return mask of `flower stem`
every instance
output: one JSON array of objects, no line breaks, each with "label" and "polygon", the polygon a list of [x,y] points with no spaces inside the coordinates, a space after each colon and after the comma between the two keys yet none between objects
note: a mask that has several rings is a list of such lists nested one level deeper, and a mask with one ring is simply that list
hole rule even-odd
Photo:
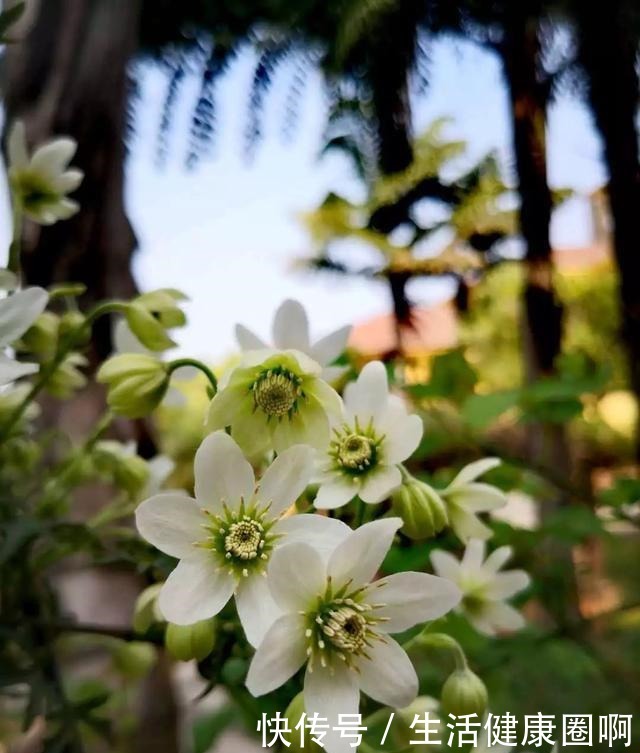
[{"label": "flower stem", "polygon": [[22,208],[20,202],[14,198],[12,210],[12,221],[13,225],[12,234],[12,238],[9,250],[7,269],[15,274],[19,281],[21,273],[21,254],[23,219]]},{"label": "flower stem", "polygon": [[171,361],[168,365],[168,372],[170,376],[175,370],[184,366],[190,366],[199,370],[207,377],[212,393],[212,397],[217,393],[218,385],[217,380],[213,372],[203,363],[197,359],[189,358],[182,358]]},{"label": "flower stem", "polygon": [[125,305],[115,300],[97,305],[90,311],[84,321],[68,333],[59,343],[55,355],[39,372],[30,390],[25,397],[17,406],[0,429],[0,442],[5,440],[16,424],[24,414],[28,407],[39,394],[66,357],[82,340],[86,333],[97,319],[104,315],[122,310]]}]

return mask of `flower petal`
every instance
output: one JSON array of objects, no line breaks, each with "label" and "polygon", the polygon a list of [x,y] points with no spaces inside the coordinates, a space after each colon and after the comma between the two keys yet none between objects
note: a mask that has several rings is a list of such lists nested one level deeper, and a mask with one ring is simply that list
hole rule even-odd
[{"label": "flower petal", "polygon": [[310,354],[313,359],[323,366],[330,364],[343,353],[346,347],[349,335],[351,330],[351,326],[347,325],[327,335],[315,343],[310,350]]},{"label": "flower petal", "polygon": [[218,568],[209,553],[203,552],[195,556],[181,560],[163,585],[158,598],[158,606],[161,613],[167,621],[180,625],[188,625],[215,616],[226,605],[233,593],[235,586],[235,580],[226,570]]},{"label": "flower petal", "polygon": [[508,546],[502,546],[491,552],[483,564],[483,568],[486,572],[493,573],[497,573],[507,561],[511,558],[513,551],[512,547]]},{"label": "flower petal", "polygon": [[487,593],[489,598],[496,599],[506,599],[527,588],[530,582],[530,577],[524,570],[511,570],[506,572],[497,573],[490,582],[487,587]]},{"label": "flower petal", "polygon": [[472,615],[465,615],[469,621],[479,632],[492,636],[501,631],[509,632],[521,629],[527,624],[523,617],[515,608],[510,605],[500,601],[492,601],[486,602],[482,610]]},{"label": "flower petal", "polygon": [[370,582],[380,566],[392,543],[395,534],[403,524],[401,519],[396,517],[380,519],[364,525],[351,533],[335,550],[329,559],[328,572],[338,587],[348,581],[352,581],[352,585],[354,589]]},{"label": "flower petal", "polygon": [[365,365],[356,381],[347,385],[344,392],[344,399],[347,410],[359,419],[365,425],[372,419],[376,418],[386,407],[389,394],[387,376],[384,365],[379,361],[374,361]]},{"label": "flower petal", "polygon": [[464,508],[470,512],[477,513],[486,512],[504,507],[507,503],[507,498],[504,492],[496,487],[483,483],[473,482],[465,485],[452,491],[445,491],[445,499],[449,498],[457,505]]},{"label": "flower petal", "polygon": [[423,434],[423,421],[418,415],[407,416],[405,410],[402,414],[396,415],[396,419],[393,423],[389,422],[381,431],[386,435],[384,443],[384,458],[386,463],[391,464],[400,463],[409,457],[417,449]]},{"label": "flower petal", "polygon": [[244,385],[234,385],[221,388],[214,397],[209,406],[206,424],[209,431],[219,430],[231,425],[239,412],[244,408],[244,403],[247,395],[247,391]]},{"label": "flower petal", "polygon": [[273,433],[273,445],[276,452],[280,453],[295,444],[306,444],[317,449],[320,449],[327,446],[329,439],[329,420],[323,406],[314,399],[309,398],[306,404],[289,420],[285,419],[278,423]]},{"label": "flower petal", "polygon": [[275,347],[279,349],[295,349],[305,352],[309,350],[309,330],[307,317],[304,307],[296,300],[289,299],[284,301],[276,311],[273,324],[273,339]]},{"label": "flower petal", "polygon": [[359,686],[357,673],[343,664],[338,664],[325,668],[316,663],[311,669],[308,665],[304,681],[304,693],[305,709],[308,717],[317,714],[319,718],[326,719],[329,727],[322,741],[324,747],[328,753],[353,753],[355,749],[351,747],[351,741],[346,738],[342,738],[339,731],[333,728],[338,727],[341,715],[357,715],[359,708]]},{"label": "flower petal", "polygon": [[246,680],[246,685],[250,693],[255,697],[263,696],[279,687],[294,675],[304,663],[306,659],[305,626],[303,617],[296,614],[287,614],[277,619],[268,631],[258,648],[251,663]]},{"label": "flower petal", "polygon": [[467,544],[461,563],[462,569],[468,572],[476,572],[480,570],[482,566],[485,557],[486,545],[484,540],[475,539],[471,539]]},{"label": "flower petal", "polygon": [[331,481],[323,483],[320,487],[314,502],[314,506],[318,509],[335,509],[344,505],[352,499],[359,491],[359,486],[352,481],[345,478],[337,477]]},{"label": "flower petal", "polygon": [[296,542],[308,543],[326,561],[338,544],[349,536],[352,531],[348,525],[337,519],[315,514],[296,514],[281,520],[273,527],[273,532],[279,535],[284,535],[282,544],[288,544]]},{"label": "flower petal", "polygon": [[491,529],[487,526],[474,514],[454,504],[448,504],[447,508],[451,528],[462,542],[466,543],[471,539],[477,539],[486,540],[490,538],[492,534]]},{"label": "flower petal", "polygon": [[156,495],[146,500],[139,505],[135,513],[137,530],[142,537],[162,552],[177,558],[185,558],[194,554],[194,544],[205,538],[203,527],[207,520],[195,500],[180,492],[167,491]]},{"label": "flower petal", "polygon": [[278,608],[273,598],[266,578],[259,574],[253,574],[247,578],[243,578],[236,591],[235,598],[238,614],[248,641],[254,647],[260,645],[270,627],[282,614],[282,610]]},{"label": "flower petal", "polygon": [[22,377],[39,372],[39,364],[35,363],[20,362],[12,359],[0,353],[0,386],[8,384]]},{"label": "flower petal", "polygon": [[392,708],[404,708],[414,701],[418,691],[418,678],[414,668],[405,650],[393,639],[385,636],[384,640],[375,640],[368,649],[369,659],[361,659],[358,663],[360,689],[372,699]]},{"label": "flower petal", "polygon": [[277,548],[271,557],[268,569],[268,575],[269,585],[276,604],[284,610],[295,612],[307,610],[312,600],[325,590],[326,582],[326,568],[322,558],[318,552],[306,543],[291,543]]},{"label": "flower petal", "polygon": [[500,458],[484,458],[471,463],[463,467],[447,488],[452,489],[476,480],[478,478],[501,464]]},{"label": "flower petal", "polygon": [[272,519],[291,506],[298,498],[309,484],[314,468],[314,462],[315,454],[313,449],[306,445],[296,445],[279,454],[265,472],[258,486],[258,496],[262,504],[270,504],[269,515]]},{"label": "flower petal", "polygon": [[73,139],[66,137],[58,137],[44,144],[36,149],[32,156],[30,166],[34,171],[39,173],[44,176],[51,178],[62,172],[73,157],[77,148],[77,143]]},{"label": "flower petal", "polygon": [[438,576],[442,577],[454,582],[458,580],[460,573],[460,562],[451,554],[443,550],[436,550],[431,553],[430,558],[433,567]]},{"label": "flower petal", "polygon": [[21,120],[16,120],[10,128],[7,140],[7,152],[9,164],[9,168],[24,169],[28,164],[29,160],[27,148],[25,123]]},{"label": "flower petal", "polygon": [[30,328],[33,323],[44,310],[48,301],[48,294],[42,287],[30,287],[16,292],[12,295],[0,300],[0,347],[8,345],[15,341]]},{"label": "flower petal", "polygon": [[401,473],[397,466],[382,466],[367,474],[358,494],[364,502],[371,504],[376,504],[387,498],[394,489],[402,484],[402,479]]},{"label": "flower petal", "polygon": [[313,396],[327,413],[336,419],[342,419],[343,413],[343,403],[342,399],[336,391],[327,382],[320,378],[314,380],[307,392]]},{"label": "flower petal", "polygon": [[236,339],[240,347],[244,351],[255,350],[259,350],[267,348],[267,344],[256,335],[252,331],[240,324],[236,324],[235,331]]},{"label": "flower petal", "polygon": [[215,513],[223,510],[223,503],[233,509],[239,505],[241,498],[248,502],[253,496],[255,484],[253,469],[234,440],[223,431],[218,431],[206,437],[197,450],[194,461],[195,495],[199,504]]},{"label": "flower petal", "polygon": [[419,623],[439,618],[451,610],[460,602],[462,594],[457,586],[449,580],[444,578],[417,572],[403,572],[381,579],[370,586],[371,601],[386,605],[376,610],[375,615],[386,618],[385,622],[380,625],[380,630],[390,633],[402,632]]}]

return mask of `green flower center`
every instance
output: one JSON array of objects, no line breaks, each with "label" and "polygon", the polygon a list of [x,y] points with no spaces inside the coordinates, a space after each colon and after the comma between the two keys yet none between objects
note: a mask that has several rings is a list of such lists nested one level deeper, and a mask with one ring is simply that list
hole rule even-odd
[{"label": "green flower center", "polygon": [[364,470],[370,466],[375,460],[376,449],[374,444],[371,439],[365,436],[357,434],[350,434],[343,439],[338,445],[337,450],[337,457],[339,464],[352,470]]},{"label": "green flower center", "polygon": [[361,427],[357,419],[355,419],[354,425],[350,426],[346,424],[339,429],[334,429],[334,437],[330,443],[329,454],[333,459],[337,469],[351,476],[357,476],[367,473],[375,467],[379,460],[379,447],[384,439],[384,435],[377,435],[371,421],[365,429]]},{"label": "green flower center", "polygon": [[254,406],[270,417],[280,418],[288,414],[291,415],[296,409],[298,399],[303,396],[301,388],[301,379],[286,369],[278,367],[261,373],[251,387],[254,399]]},{"label": "green flower center", "polygon": [[263,572],[277,538],[270,530],[275,522],[265,518],[268,508],[260,509],[255,504],[247,509],[242,501],[239,511],[232,511],[225,507],[222,514],[207,513],[209,519],[205,527],[207,537],[197,545],[212,553],[219,565],[237,577],[248,577],[250,573]]},{"label": "green flower center", "polygon": [[366,603],[364,588],[347,594],[348,585],[334,593],[330,582],[325,593],[319,598],[315,606],[305,616],[307,623],[306,635],[309,666],[312,672],[315,663],[319,663],[322,667],[331,667],[334,660],[343,662],[354,667],[357,657],[367,656],[367,650],[375,640],[385,640],[375,627],[386,619],[375,616],[375,610],[384,605]]},{"label": "green flower center", "polygon": [[232,523],[226,536],[224,542],[226,552],[232,556],[244,560],[252,560],[259,556],[261,550],[264,546],[263,534],[264,530],[263,526],[255,520],[247,519],[238,522]]}]

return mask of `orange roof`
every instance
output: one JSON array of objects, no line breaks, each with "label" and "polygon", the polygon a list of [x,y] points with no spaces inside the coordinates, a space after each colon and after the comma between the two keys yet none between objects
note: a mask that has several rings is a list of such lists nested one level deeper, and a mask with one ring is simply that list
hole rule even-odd
[{"label": "orange roof", "polygon": [[553,258],[554,264],[559,271],[572,273],[573,272],[589,271],[602,265],[610,263],[611,259],[611,253],[609,245],[605,243],[595,243],[589,246],[579,247],[562,247],[553,249]]},{"label": "orange roof", "polygon": [[[458,333],[457,314],[452,300],[434,306],[413,308],[411,325],[402,326],[402,351],[408,356],[440,351],[454,347],[458,344]],[[392,314],[383,314],[353,327],[348,345],[364,356],[375,357],[390,353],[397,349],[396,330],[395,320]]]}]

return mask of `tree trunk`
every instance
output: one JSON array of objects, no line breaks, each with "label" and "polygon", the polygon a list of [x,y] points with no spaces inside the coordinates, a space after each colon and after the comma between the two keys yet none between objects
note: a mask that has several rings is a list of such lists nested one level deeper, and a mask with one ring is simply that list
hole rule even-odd
[{"label": "tree trunk", "polygon": [[[561,351],[562,333],[562,308],[556,296],[553,284],[553,265],[550,231],[552,199],[547,180],[546,159],[546,89],[538,74],[539,49],[538,22],[521,3],[515,3],[506,11],[504,39],[500,49],[510,97],[514,147],[521,203],[519,213],[520,231],[525,244],[523,308],[523,354],[525,365],[525,378],[530,382],[553,373],[555,360]],[[572,630],[580,621],[577,590],[570,548],[555,541],[549,544],[541,560],[542,574],[547,584],[546,593],[551,597],[546,605],[560,626]],[[531,426],[529,437],[531,457],[559,473],[570,475],[569,447],[563,425],[540,422]],[[555,494],[541,501],[541,514],[543,518],[551,516],[568,501]]]},{"label": "tree trunk", "polygon": [[[635,121],[637,113],[639,81],[635,65],[638,40],[637,28],[638,20],[630,6],[618,1],[607,6],[606,13],[589,3],[580,3],[576,10],[576,16],[579,60],[586,74],[589,100],[594,117],[603,142],[604,156],[609,172],[608,192],[613,223],[614,249],[620,277],[619,285],[622,331],[628,354],[630,385],[640,406],[640,291],[637,284],[640,279],[640,224],[637,219],[640,206],[640,174],[638,140]],[[640,422],[636,434],[636,459],[640,463]]]},{"label": "tree trunk", "polygon": [[[86,305],[107,297],[130,295],[136,291],[129,265],[135,245],[135,237],[125,212],[123,195],[125,151],[123,138],[129,92],[127,65],[136,50],[139,0],[31,0],[24,18],[16,32],[20,42],[7,48],[4,76],[4,94],[8,123],[18,117],[25,121],[30,142],[38,143],[56,134],[67,134],[76,139],[79,146],[73,163],[84,171],[85,179],[75,195],[83,210],[73,219],[45,228],[28,223],[23,252],[23,266],[27,283],[46,286],[59,281],[79,281],[87,286]],[[105,356],[110,346],[108,323],[103,321],[95,340],[99,356]]]}]

